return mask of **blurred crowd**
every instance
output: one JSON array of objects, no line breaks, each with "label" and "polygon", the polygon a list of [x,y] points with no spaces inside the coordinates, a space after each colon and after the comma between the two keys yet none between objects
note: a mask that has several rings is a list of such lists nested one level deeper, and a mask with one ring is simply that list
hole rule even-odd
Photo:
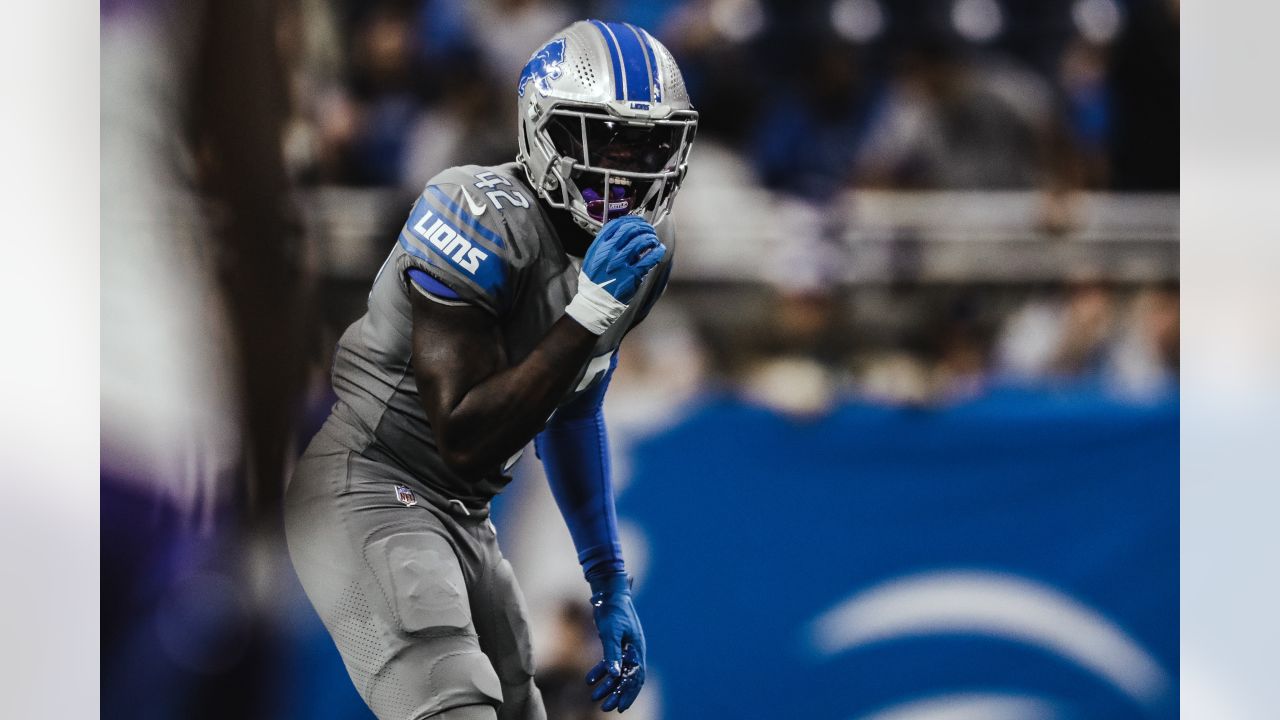
[{"label": "blurred crowd", "polygon": [[[514,81],[532,49],[577,17],[630,20],[652,31],[678,58],[701,118],[690,177],[677,214],[701,231],[713,228],[724,203],[749,203],[757,191],[815,217],[816,236],[837,214],[824,211],[850,190],[1035,190],[1045,198],[1042,223],[1052,229],[1069,220],[1072,195],[1079,191],[1173,192],[1178,188],[1178,6],[1176,0],[841,0],[796,3],[773,0],[690,0],[565,2],[554,0],[294,0],[284,22],[292,91],[291,115],[286,127],[286,162],[300,184],[382,187],[411,198],[432,175],[455,163],[501,163],[515,158]],[[787,373],[759,372],[781,355],[835,371],[813,387],[814,397],[834,397],[827,384],[879,401],[928,403],[962,396],[993,381],[1096,380],[1128,397],[1145,397],[1167,388],[1177,369],[1177,280],[1135,287],[1087,277],[1019,288],[847,288],[822,269],[848,260],[822,237],[786,237],[782,254],[808,258],[815,278],[763,277],[776,300],[741,324],[683,305],[678,271],[668,305],[688,318],[697,365],[759,386],[805,384],[796,362]],[[334,311],[334,332],[358,313],[364,288],[352,288],[350,305]],[[404,219],[398,205],[385,237]],[[707,251],[720,238],[694,238]]]},{"label": "blurred crowd", "polygon": [[711,145],[731,151],[750,167],[753,183],[810,199],[824,199],[849,186],[915,189],[1045,188],[1058,189],[1176,190],[1178,183],[1178,9],[1176,0],[828,0],[800,3],[777,0],[609,0],[569,2],[553,0],[292,0],[281,35],[291,58],[292,112],[287,131],[287,160],[301,182],[418,188],[437,171],[457,163],[498,163],[515,157],[514,83],[531,51],[574,18],[595,17],[632,21],[652,31],[677,57],[701,117],[699,152]]},{"label": "blurred crowd", "polygon": [[1001,389],[1028,388],[1070,394],[1103,395],[1122,402],[1144,404],[1166,401],[1177,392],[1179,360],[1179,291],[1174,283],[1156,283],[1135,287],[1086,278],[1046,286],[1000,289],[951,288],[897,291],[891,288],[790,290],[773,288],[751,301],[721,298],[726,308],[754,315],[743,327],[726,326],[691,298],[658,306],[652,326],[638,328],[626,346],[610,399],[619,419],[635,418],[637,435],[697,394],[720,388],[799,418],[815,417],[848,402],[923,408],[948,407]]}]

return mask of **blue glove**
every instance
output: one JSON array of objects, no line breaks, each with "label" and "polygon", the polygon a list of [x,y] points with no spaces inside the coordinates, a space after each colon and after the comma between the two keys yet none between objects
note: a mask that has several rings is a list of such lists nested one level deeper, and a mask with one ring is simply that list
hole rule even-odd
[{"label": "blue glove", "polygon": [[619,302],[626,304],[634,297],[647,273],[660,262],[665,253],[665,248],[658,239],[654,227],[639,216],[629,215],[609,221],[604,225],[589,248],[584,258],[582,272],[596,285],[603,289]]},{"label": "blue glove", "polygon": [[603,658],[589,673],[585,681],[593,686],[592,701],[603,701],[601,708],[606,712],[616,709],[621,713],[631,706],[642,688],[645,678],[645,643],[642,629],[634,607],[626,575],[613,575],[591,582],[593,593],[591,600],[594,618],[603,647]]},{"label": "blue glove", "polygon": [[604,225],[586,252],[578,281],[578,291],[565,312],[596,334],[602,334],[619,318],[641,286],[647,273],[663,259],[667,248],[658,240],[654,227],[639,216],[626,216],[610,221]]}]

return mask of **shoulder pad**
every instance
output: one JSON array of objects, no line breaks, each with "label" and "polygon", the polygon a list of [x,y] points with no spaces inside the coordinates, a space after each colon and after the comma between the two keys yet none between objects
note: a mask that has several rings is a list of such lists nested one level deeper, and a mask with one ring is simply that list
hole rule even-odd
[{"label": "shoulder pad", "polygon": [[533,205],[536,198],[522,178],[512,171],[512,166],[491,167],[468,165],[450,168],[433,177],[428,184],[428,188],[433,186],[452,191],[456,188],[463,202],[465,210],[491,228],[499,229],[504,223],[518,225],[526,211],[536,212]]},{"label": "shoulder pad", "polygon": [[396,269],[403,276],[411,266],[419,268],[453,290],[462,298],[498,314],[504,310],[509,295],[508,288],[514,284],[512,261],[515,231],[519,226],[508,215],[528,208],[532,202],[511,180],[489,168],[463,166],[447,170],[434,177],[418,198],[400,235],[399,242],[406,254],[405,266]]},{"label": "shoulder pad", "polygon": [[539,211],[534,207],[534,196],[522,179],[512,172],[512,164],[490,169],[478,164],[446,169],[432,179],[415,203],[399,239],[406,255],[403,268],[396,268],[402,276],[410,266],[416,266],[450,288],[466,301],[501,315],[519,279],[514,276],[536,255],[539,237],[534,224]]}]

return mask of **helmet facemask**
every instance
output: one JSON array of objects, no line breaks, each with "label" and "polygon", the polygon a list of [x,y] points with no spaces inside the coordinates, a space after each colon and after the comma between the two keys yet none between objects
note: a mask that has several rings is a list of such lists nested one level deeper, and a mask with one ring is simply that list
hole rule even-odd
[{"label": "helmet facemask", "polygon": [[692,111],[679,111],[662,120],[624,118],[594,108],[556,104],[534,126],[530,151],[542,153],[547,160],[543,178],[531,178],[551,206],[568,210],[580,226],[594,234],[609,220],[629,214],[639,215],[656,225],[669,211],[687,168],[688,156],[696,130],[697,114]]}]

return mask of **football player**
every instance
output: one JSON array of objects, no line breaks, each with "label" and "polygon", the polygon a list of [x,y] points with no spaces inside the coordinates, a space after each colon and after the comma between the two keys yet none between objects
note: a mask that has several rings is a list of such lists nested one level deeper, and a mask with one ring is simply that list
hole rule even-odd
[{"label": "football player", "polygon": [[306,451],[286,492],[286,529],[291,557],[307,594],[336,642],[353,682],[376,715],[383,719],[543,718],[545,713],[536,685],[524,601],[488,518],[489,502],[510,480],[507,471],[532,439],[585,571],[603,656],[586,680],[603,709],[624,711],[634,702],[645,679],[645,646],[618,539],[602,403],[624,335],[643,319],[665,288],[675,249],[669,213],[684,176],[697,121],[678,69],[668,50],[644,30],[628,24],[584,20],[566,28],[533,54],[518,80],[518,160],[497,167],[459,166],[436,175],[417,199],[392,251],[374,281],[366,314],[347,329],[338,346],[331,379],[339,400]]}]

